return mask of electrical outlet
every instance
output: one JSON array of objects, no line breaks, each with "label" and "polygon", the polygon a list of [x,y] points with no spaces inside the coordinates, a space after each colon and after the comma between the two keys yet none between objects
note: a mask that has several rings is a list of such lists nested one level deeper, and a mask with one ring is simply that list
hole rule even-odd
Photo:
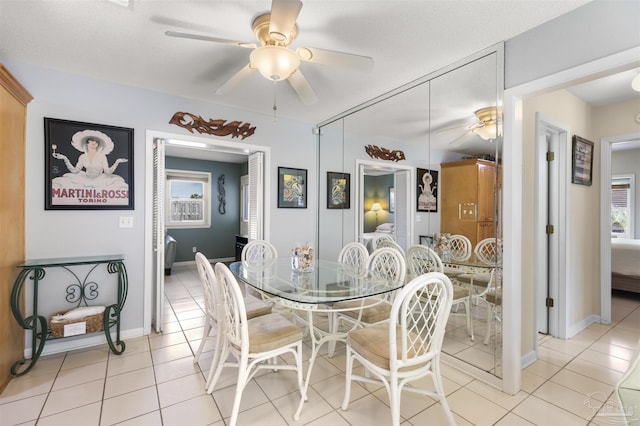
[{"label": "electrical outlet", "polygon": [[197,248],[195,246],[192,248],[192,252],[195,253],[197,252]]}]

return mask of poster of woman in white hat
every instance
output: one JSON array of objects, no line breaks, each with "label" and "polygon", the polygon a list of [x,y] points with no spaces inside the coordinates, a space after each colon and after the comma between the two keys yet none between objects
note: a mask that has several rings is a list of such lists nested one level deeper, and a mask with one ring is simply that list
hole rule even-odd
[{"label": "poster of woman in white hat", "polygon": [[133,209],[133,129],[45,118],[46,160],[46,209]]}]

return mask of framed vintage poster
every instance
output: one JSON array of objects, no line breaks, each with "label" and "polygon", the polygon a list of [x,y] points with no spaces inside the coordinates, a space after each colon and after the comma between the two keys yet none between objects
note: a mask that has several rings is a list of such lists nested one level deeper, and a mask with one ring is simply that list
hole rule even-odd
[{"label": "framed vintage poster", "polygon": [[307,189],[306,185],[307,179],[307,169],[301,169],[278,167],[278,197],[277,204],[278,208],[307,208]]},{"label": "framed vintage poster", "polygon": [[338,172],[327,172],[327,209],[350,209],[350,174]]},{"label": "framed vintage poster", "polygon": [[579,136],[575,135],[573,137],[572,162],[572,183],[589,186],[592,186],[592,173],[593,153],[594,143]]},{"label": "framed vintage poster", "polygon": [[417,212],[437,212],[438,210],[437,200],[438,178],[438,171],[417,168],[417,195],[418,193],[417,208]]},{"label": "framed vintage poster", "polygon": [[45,118],[45,210],[65,209],[70,210],[134,210],[133,141],[134,132],[133,128],[127,128],[49,118]]}]

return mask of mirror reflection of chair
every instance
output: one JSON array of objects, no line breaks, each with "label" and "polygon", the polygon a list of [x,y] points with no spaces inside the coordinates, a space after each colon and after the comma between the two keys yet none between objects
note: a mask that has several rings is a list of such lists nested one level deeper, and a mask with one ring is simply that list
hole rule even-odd
[{"label": "mirror reflection of chair", "polygon": [[[426,246],[418,244],[410,247],[407,251],[407,259],[409,280],[430,272],[444,272],[443,262],[434,250]],[[467,329],[472,341],[474,340],[473,325],[471,311],[471,293],[470,286],[461,286],[452,280],[453,288],[453,294],[452,305],[454,308],[455,315],[457,315],[457,306],[461,304],[464,306],[464,314],[466,318]]]},{"label": "mirror reflection of chair", "polygon": [[[454,234],[449,237],[449,255],[452,260],[459,261],[465,261],[469,259],[473,251],[473,247],[471,242],[466,236],[459,234]],[[445,266],[444,273],[453,281],[459,275],[464,272],[462,269],[452,266]]]},{"label": "mirror reflection of chair", "polygon": [[[224,367],[232,366],[238,368],[238,377],[236,383],[236,389],[229,424],[236,425],[241,399],[244,388],[260,369],[275,370],[292,370],[297,372],[296,382],[302,399],[306,399],[303,382],[302,359],[302,343],[303,333],[301,329],[283,316],[277,313],[272,313],[248,319],[241,290],[235,278],[227,266],[221,262],[215,265],[215,272],[220,288],[222,310],[218,318],[222,322],[226,343],[222,347],[221,358],[207,392],[211,393]],[[287,354],[293,355],[294,364],[276,363],[277,357]],[[228,362],[229,355],[236,359],[236,362]]]},{"label": "mirror reflection of chair", "polygon": [[[453,290],[450,280],[442,273],[433,272],[416,277],[404,287],[395,298],[388,322],[350,331],[347,339],[346,362],[346,377],[345,394],[341,409],[348,410],[352,381],[377,384],[383,383],[389,395],[392,424],[396,426],[400,424],[401,391],[406,390],[438,399],[444,410],[449,424],[455,424],[455,420],[447,402],[440,371],[440,357],[445,328],[451,308]],[[436,392],[422,388],[418,388],[414,382],[425,377],[431,377]],[[355,359],[361,364],[370,375],[353,375]]]},{"label": "mirror reflection of chair", "polygon": [[377,248],[389,247],[397,250],[403,257],[405,256],[405,252],[401,246],[397,243],[395,241],[386,239],[382,239],[376,243]]},{"label": "mirror reflection of chair", "polygon": [[492,237],[481,240],[474,249],[474,253],[479,260],[490,268],[490,272],[479,272],[460,274],[455,279],[460,283],[467,284],[473,288],[478,288],[481,290],[472,295],[474,300],[484,302],[487,306],[486,334],[485,335],[484,344],[488,344],[490,337],[490,333],[493,320],[500,320],[499,311],[501,307],[501,283],[502,279],[501,268],[501,240],[494,237]]},{"label": "mirror reflection of chair", "polygon": [[[203,288],[204,299],[205,303],[205,322],[203,334],[201,341],[194,358],[194,364],[198,362],[206,342],[211,339],[214,339],[214,354],[207,381],[206,388],[208,389],[211,383],[214,371],[220,361],[220,357],[224,343],[224,333],[222,328],[222,324],[218,320],[218,316],[222,307],[219,305],[221,296],[218,282],[212,266],[208,259],[202,253],[198,252],[195,256],[196,265]],[[271,313],[271,306],[252,296],[246,295],[244,298],[246,308],[247,318],[252,318]]]},{"label": "mirror reflection of chair", "polygon": [[394,242],[392,235],[384,233],[380,233],[374,237],[371,243],[372,250],[375,251],[378,247],[379,243],[383,241],[389,241]]}]

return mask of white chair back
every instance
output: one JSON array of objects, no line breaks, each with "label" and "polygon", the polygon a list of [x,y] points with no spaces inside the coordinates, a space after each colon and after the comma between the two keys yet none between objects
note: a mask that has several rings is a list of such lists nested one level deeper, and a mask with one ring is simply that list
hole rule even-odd
[{"label": "white chair back", "polygon": [[394,242],[392,235],[383,233],[380,233],[374,237],[372,241],[371,246],[374,251],[378,248],[379,243],[383,241],[389,241]]},{"label": "white chair back", "polygon": [[249,262],[257,262],[265,260],[274,259],[278,257],[277,249],[270,242],[263,240],[252,240],[245,245],[241,253],[241,260]]},{"label": "white chair back", "polygon": [[219,307],[219,295],[215,293],[220,289],[212,266],[208,259],[202,253],[198,252],[195,256],[196,265],[201,283],[202,283],[203,287],[204,298],[207,317],[215,323],[217,320],[217,314]]},{"label": "white chair back", "polygon": [[407,252],[407,264],[408,266],[409,278],[412,279],[418,276],[431,272],[443,272],[443,265],[441,260],[435,251],[428,247],[423,245],[412,245]]},{"label": "white chair back", "polygon": [[240,351],[248,350],[249,342],[247,319],[246,310],[243,298],[242,292],[236,279],[226,265],[222,263],[218,263],[215,268],[216,276],[218,280],[221,296],[221,301],[222,309],[218,318],[222,321],[224,325],[223,329],[228,343]]},{"label": "white chair back", "polygon": [[[399,370],[404,367],[430,362],[433,358],[439,356],[444,336],[445,328],[451,310],[453,293],[451,281],[443,273],[433,272],[416,277],[411,281],[397,294],[391,310],[389,327],[390,363],[391,369]],[[399,331],[402,336],[396,336]]]},{"label": "white chair back", "polygon": [[356,242],[352,242],[345,245],[341,250],[338,257],[338,262],[342,264],[350,266],[358,273],[366,271],[369,258],[369,254],[367,249],[362,243]]},{"label": "white chair back", "polygon": [[398,282],[404,282],[406,275],[406,264],[404,258],[400,252],[394,248],[384,247],[375,250],[369,257],[368,270],[376,274],[383,276],[393,283]]},{"label": "white chair back", "polygon": [[469,259],[473,251],[472,245],[469,239],[463,235],[458,234],[452,235],[449,239],[449,254],[451,258],[455,260],[462,261]]},{"label": "white chair back", "polygon": [[405,254],[404,250],[399,244],[392,240],[387,240],[385,239],[378,242],[377,247],[378,248],[388,247],[393,248],[400,252],[404,258]]},{"label": "white chair back", "polygon": [[482,240],[478,242],[474,250],[477,257],[484,263],[488,265],[497,265],[500,261],[501,257],[499,255],[500,250],[502,245],[501,240],[494,237],[490,237]]}]

